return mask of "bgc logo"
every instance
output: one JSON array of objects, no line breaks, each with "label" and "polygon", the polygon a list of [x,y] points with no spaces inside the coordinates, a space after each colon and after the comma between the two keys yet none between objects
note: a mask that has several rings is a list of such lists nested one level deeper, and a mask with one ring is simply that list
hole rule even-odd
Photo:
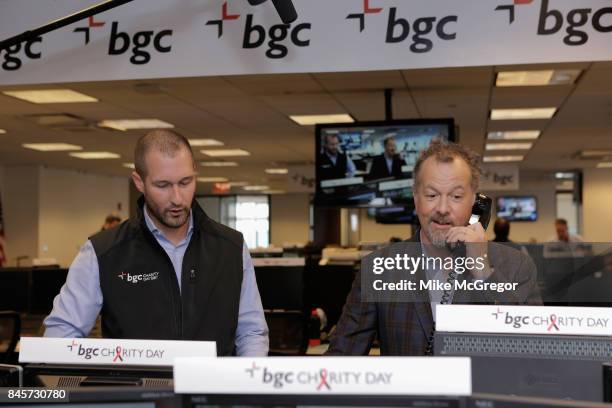
[{"label": "bgc logo", "polygon": [[118,273],[117,277],[124,281],[128,283],[136,284],[140,282],[151,281],[159,279],[159,272],[155,272],[147,274],[143,274],[133,275],[127,272],[123,272],[119,274]]},{"label": "bgc logo", "polygon": [[[284,59],[289,53],[289,46],[292,45],[296,47],[306,47],[310,45],[310,40],[308,34],[312,27],[312,23],[301,23],[294,26],[289,24],[279,24],[271,26],[268,30],[263,26],[256,23],[253,15],[248,13],[242,32],[242,48],[255,50],[264,47],[266,57],[272,59]],[[224,23],[228,21],[235,21],[240,19],[241,15],[237,14],[230,14],[228,11],[227,1],[222,7],[221,18],[217,20],[210,20],[205,24],[217,26],[218,32],[218,38],[222,38],[224,31]]]},{"label": "bgc logo", "polygon": [[14,71],[19,70],[22,66],[23,60],[27,59],[34,60],[41,59],[43,53],[39,50],[42,43],[42,37],[38,37],[24,43],[19,43],[11,46],[4,49],[0,49],[0,54],[3,60],[0,66],[4,71]]}]

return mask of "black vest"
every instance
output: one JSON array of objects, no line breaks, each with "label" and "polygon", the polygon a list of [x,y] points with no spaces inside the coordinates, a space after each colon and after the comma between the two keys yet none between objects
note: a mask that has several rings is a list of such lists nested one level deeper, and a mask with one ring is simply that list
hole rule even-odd
[{"label": "black vest", "polygon": [[337,153],[336,164],[334,164],[328,156],[323,152],[320,159],[319,176],[320,180],[337,179],[346,178],[347,168],[347,158],[346,154],[342,153]]},{"label": "black vest", "polygon": [[138,204],[138,214],[117,227],[97,234],[90,238],[98,259],[103,300],[102,314],[102,334],[108,338],[187,340],[203,340],[216,341],[218,356],[235,355],[235,338],[243,273],[242,251],[243,238],[241,233],[215,222],[209,218],[195,201],[192,206],[194,230],[183,259],[180,291],[175,272],[169,257],[146,226],[143,213],[144,198],[140,197]]}]

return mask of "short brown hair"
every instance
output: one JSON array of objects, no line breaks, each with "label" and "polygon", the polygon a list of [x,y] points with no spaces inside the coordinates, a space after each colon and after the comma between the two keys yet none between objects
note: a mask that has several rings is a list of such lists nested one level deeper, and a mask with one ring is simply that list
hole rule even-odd
[{"label": "short brown hair", "polygon": [[566,219],[562,218],[557,218],[555,222],[555,225],[561,225],[568,226],[568,223]]},{"label": "short brown hair", "polygon": [[436,139],[431,142],[429,147],[420,153],[413,170],[414,186],[414,190],[418,189],[419,181],[418,175],[425,160],[433,156],[439,163],[451,163],[456,158],[460,158],[469,166],[471,175],[471,186],[474,191],[478,190],[480,178],[482,171],[480,163],[481,162],[480,155],[465,146],[456,143],[448,142],[443,142]]},{"label": "short brown hair", "polygon": [[173,131],[165,129],[156,129],[139,138],[136,145],[134,153],[134,163],[136,172],[144,179],[147,174],[145,159],[146,153],[153,149],[169,156],[174,156],[181,148],[185,149],[189,152],[195,167],[195,162],[192,149],[187,139],[182,135]]}]

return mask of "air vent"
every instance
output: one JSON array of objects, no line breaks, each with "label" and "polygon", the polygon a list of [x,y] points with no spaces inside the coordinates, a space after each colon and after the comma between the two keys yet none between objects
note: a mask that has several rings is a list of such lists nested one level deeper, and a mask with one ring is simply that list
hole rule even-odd
[{"label": "air vent", "polygon": [[173,387],[173,380],[171,379],[165,379],[149,378],[145,378],[144,381],[144,387],[150,388],[159,387]]},{"label": "air vent", "polygon": [[59,388],[73,388],[78,387],[84,378],[85,377],[71,376],[61,376],[58,381],[57,386]]}]

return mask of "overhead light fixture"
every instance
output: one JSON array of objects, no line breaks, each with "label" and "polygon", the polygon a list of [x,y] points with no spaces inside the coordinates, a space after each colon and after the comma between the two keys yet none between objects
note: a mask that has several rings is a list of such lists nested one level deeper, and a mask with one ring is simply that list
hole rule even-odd
[{"label": "overhead light fixture", "polygon": [[515,162],[522,161],[525,157],[521,155],[511,155],[509,156],[486,156],[482,159],[485,163],[490,162]]},{"label": "overhead light fixture", "polygon": [[265,185],[253,185],[251,186],[244,186],[243,189],[247,191],[258,191],[269,190],[270,188],[269,186]]},{"label": "overhead light fixture", "polygon": [[217,146],[223,146],[224,144],[223,142],[213,139],[188,139],[191,146],[194,147],[198,147]]},{"label": "overhead light fixture", "polygon": [[584,150],[580,152],[580,156],[584,158],[601,158],[605,157],[612,156],[612,150],[600,149],[598,150]]},{"label": "overhead light fixture", "polygon": [[247,151],[242,149],[218,149],[214,150],[205,149],[200,152],[211,157],[223,157],[244,156],[248,156],[251,154]]},{"label": "overhead light fixture", "polygon": [[271,194],[269,195],[276,194],[283,194],[287,192],[283,190],[264,190],[263,193],[266,194]]},{"label": "overhead light fixture", "polygon": [[573,179],[574,177],[574,173],[570,172],[556,172],[555,174],[555,178],[558,179]]},{"label": "overhead light fixture", "polygon": [[490,118],[493,120],[504,120],[549,119],[553,117],[557,109],[556,107],[547,107],[545,108],[529,108],[507,109],[492,109]]},{"label": "overhead light fixture", "polygon": [[103,120],[97,124],[99,127],[108,128],[123,131],[139,129],[167,129],[174,128],[174,125],[164,121],[157,119],[121,119],[117,120]]},{"label": "overhead light fixture", "polygon": [[582,71],[574,69],[575,70],[545,70],[523,71],[502,71],[497,74],[496,83],[496,87],[527,86],[537,86],[558,85],[573,84]]},{"label": "overhead light fixture", "polygon": [[135,164],[133,163],[123,163],[123,167],[125,167],[131,169],[135,169]]},{"label": "overhead light fixture", "polygon": [[323,115],[290,115],[289,118],[298,124],[303,126],[320,124],[339,123],[353,123],[354,119],[350,115],[346,114],[325,114]]},{"label": "overhead light fixture", "polygon": [[200,162],[201,166],[206,167],[233,167],[238,166],[238,162],[226,161],[212,161],[208,162]]},{"label": "overhead light fixture", "polygon": [[98,102],[98,99],[70,89],[48,89],[44,90],[31,90],[9,91],[3,91],[3,94],[25,101],[38,104],[61,103],[83,103]]},{"label": "overhead light fixture", "polygon": [[227,178],[223,177],[198,177],[197,180],[198,182],[207,183],[227,182],[228,180]]},{"label": "overhead light fixture", "polygon": [[284,175],[288,174],[288,169],[286,168],[267,168],[269,169],[265,169],[265,171],[267,174],[280,175]]},{"label": "overhead light fixture", "polygon": [[602,162],[598,164],[597,163],[597,168],[612,168],[612,162]]},{"label": "overhead light fixture", "polygon": [[234,182],[229,182],[230,187],[243,187],[249,185],[249,182],[243,181],[232,181]]},{"label": "overhead light fixture", "polygon": [[528,142],[526,143],[486,143],[486,150],[492,151],[493,150],[527,150],[532,148],[533,143]]},{"label": "overhead light fixture", "polygon": [[488,132],[487,138],[490,140],[534,140],[539,138],[541,131],[539,130],[523,130],[521,131],[494,131]]},{"label": "overhead light fixture", "polygon": [[84,149],[80,146],[71,144],[63,143],[26,143],[21,146],[28,149],[46,152],[71,151],[76,151]]},{"label": "overhead light fixture", "polygon": [[6,134],[7,133],[6,130],[2,129],[0,129],[0,134]]},{"label": "overhead light fixture", "polygon": [[95,151],[91,152],[87,152],[69,153],[70,156],[75,157],[81,159],[87,159],[91,160],[100,159],[116,159],[121,157],[120,155],[115,153],[103,151]]}]

